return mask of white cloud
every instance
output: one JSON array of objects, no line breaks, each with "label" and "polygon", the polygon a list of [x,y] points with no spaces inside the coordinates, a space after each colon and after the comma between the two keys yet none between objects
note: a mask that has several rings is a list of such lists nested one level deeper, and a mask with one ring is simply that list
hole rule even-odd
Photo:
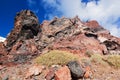
[{"label": "white cloud", "polygon": [[[113,35],[118,36],[120,37],[120,26],[116,23],[120,23],[120,21],[117,20],[120,18],[120,8],[119,4],[120,6],[120,1],[118,0],[99,0],[96,5],[96,1],[94,0],[88,0],[91,2],[86,3],[88,4],[82,2],[81,0],[60,0],[58,1],[59,0],[43,0],[45,4],[49,6],[45,6],[46,10],[48,7],[54,7],[56,10],[57,11],[61,12],[63,14],[59,15],[58,16],[60,16],[73,17],[77,15],[83,20],[93,20],[93,19],[98,21],[102,26],[109,30],[110,30],[110,31]],[[55,13],[53,14],[54,13],[49,13],[50,17],[53,16],[57,16],[58,15]],[[59,3],[58,5],[57,1],[59,2]],[[55,12],[54,10],[53,12]]]},{"label": "white cloud", "polygon": [[4,42],[6,39],[6,38],[0,36],[0,42]]}]

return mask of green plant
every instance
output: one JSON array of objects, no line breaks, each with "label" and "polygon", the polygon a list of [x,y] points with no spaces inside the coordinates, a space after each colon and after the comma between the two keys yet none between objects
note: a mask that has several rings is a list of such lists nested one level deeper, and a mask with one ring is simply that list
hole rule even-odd
[{"label": "green plant", "polygon": [[58,65],[62,65],[66,64],[70,61],[73,61],[78,59],[78,56],[75,55],[71,53],[64,51],[55,50],[51,51],[40,56],[35,59],[35,62],[39,64],[50,66],[55,64]]}]

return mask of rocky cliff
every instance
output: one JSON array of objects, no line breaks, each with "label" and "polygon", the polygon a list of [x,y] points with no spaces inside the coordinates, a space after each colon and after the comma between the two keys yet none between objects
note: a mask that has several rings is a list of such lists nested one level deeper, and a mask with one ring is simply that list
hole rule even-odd
[{"label": "rocky cliff", "polygon": [[[52,51],[57,50],[66,51],[70,53],[71,54],[72,53],[76,55],[80,58],[85,57],[87,57],[93,53],[96,54],[105,55],[116,54],[120,54],[120,38],[111,35],[109,31],[103,28],[98,22],[94,20],[85,22],[81,21],[79,17],[77,16],[73,18],[64,18],[66,17],[59,18],[55,17],[53,20],[49,21],[45,20],[40,24],[37,17],[32,11],[28,10],[22,10],[16,14],[14,26],[4,42],[0,42],[0,74],[3,79],[5,75],[6,77],[6,74],[11,75],[10,80],[14,80],[18,79],[25,80],[31,80],[31,75],[32,76],[36,76],[32,78],[33,79],[38,78],[35,80],[45,80],[43,79],[49,80],[53,79],[54,80],[69,80],[73,79],[77,80],[82,77],[86,78],[90,77],[91,71],[91,70],[90,66],[85,66],[84,64],[84,70],[83,68],[82,70],[83,66],[79,65],[79,63],[75,61],[67,63],[69,64],[64,66],[58,65],[52,65],[55,66],[48,69],[50,70],[46,70],[49,68],[45,68],[42,66],[34,64],[31,65],[32,61],[32,59],[34,59],[40,55]],[[113,75],[115,76],[119,76],[117,72]],[[8,76],[3,80],[8,80],[9,76]],[[5,72],[4,67],[7,67],[6,70]],[[24,70],[28,70],[28,72],[24,72]],[[62,54],[64,52],[57,52]],[[105,77],[103,80],[106,79],[106,76],[102,76]],[[96,68],[96,65],[92,67]],[[104,69],[103,72],[99,72],[101,73],[105,72],[104,71]],[[118,79],[120,78],[116,78],[114,79]],[[29,62],[29,64],[26,63]],[[51,59],[50,57],[49,60]],[[13,66],[16,65],[18,66]],[[45,76],[40,76],[43,75]]]},{"label": "rocky cliff", "polygon": [[[89,52],[93,52],[97,54],[103,54],[101,55],[112,54],[119,54],[120,52],[120,38],[110,35],[110,32],[102,27],[98,22],[93,20],[93,21],[82,22],[76,15],[76,17],[71,19],[69,18],[64,18],[66,17],[59,18],[55,17],[53,20],[49,21],[44,21],[40,24],[37,17],[32,11],[28,10],[24,10],[22,11],[17,13],[14,22],[14,27],[9,34],[6,39],[6,41],[0,43],[0,56],[1,54],[3,58],[4,57],[10,58],[7,56],[13,56],[12,60],[14,58],[15,58],[20,55],[25,56],[20,58],[34,58],[32,57],[51,50],[62,50],[71,52],[80,56],[85,56],[85,53]],[[19,59],[15,61],[19,61]],[[0,61],[0,63],[4,63],[2,62]]]}]

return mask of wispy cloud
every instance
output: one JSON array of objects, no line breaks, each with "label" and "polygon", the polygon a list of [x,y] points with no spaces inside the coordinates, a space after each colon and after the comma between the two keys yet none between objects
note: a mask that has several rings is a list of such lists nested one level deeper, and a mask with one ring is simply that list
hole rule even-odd
[{"label": "wispy cloud", "polygon": [[120,25],[119,27],[120,21],[120,8],[119,4],[120,6],[119,0],[88,0],[88,2],[86,3],[82,1],[84,0],[42,0],[44,9],[46,10],[45,17],[46,19],[46,17],[50,19],[54,17],[55,16],[62,17],[60,16],[73,17],[77,15],[83,20],[85,21],[86,20],[93,20],[93,19],[98,21],[102,26],[109,30],[110,30],[110,31],[113,35],[118,36],[120,37]]},{"label": "wispy cloud", "polygon": [[6,38],[0,36],[0,42],[4,42],[6,39]]}]

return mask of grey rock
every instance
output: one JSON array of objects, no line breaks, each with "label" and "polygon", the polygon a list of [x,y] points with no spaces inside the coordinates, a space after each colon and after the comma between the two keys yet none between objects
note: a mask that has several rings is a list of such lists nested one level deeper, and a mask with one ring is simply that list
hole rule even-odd
[{"label": "grey rock", "polygon": [[71,72],[72,77],[76,79],[78,78],[82,78],[83,77],[85,72],[81,66],[77,61],[72,61],[67,64],[67,65]]}]

